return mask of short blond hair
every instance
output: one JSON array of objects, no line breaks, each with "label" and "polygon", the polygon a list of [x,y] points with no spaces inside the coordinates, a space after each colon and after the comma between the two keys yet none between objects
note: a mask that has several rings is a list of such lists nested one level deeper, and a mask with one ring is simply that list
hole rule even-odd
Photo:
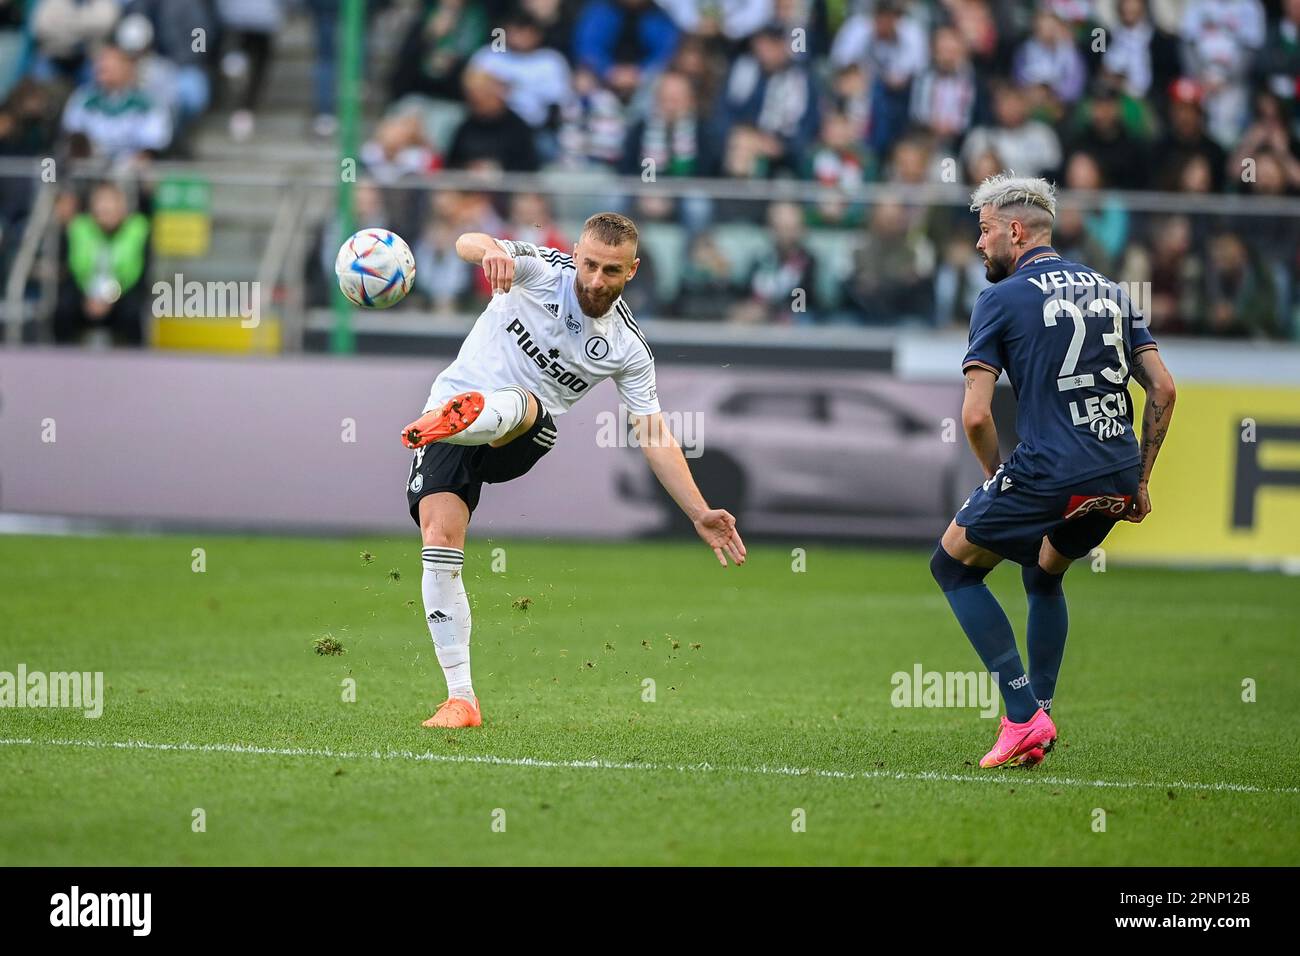
[{"label": "short blond hair", "polygon": [[583,235],[591,234],[593,238],[607,245],[618,246],[626,242],[631,242],[635,248],[639,241],[639,234],[636,225],[629,218],[614,212],[600,212],[585,220],[582,231]]}]

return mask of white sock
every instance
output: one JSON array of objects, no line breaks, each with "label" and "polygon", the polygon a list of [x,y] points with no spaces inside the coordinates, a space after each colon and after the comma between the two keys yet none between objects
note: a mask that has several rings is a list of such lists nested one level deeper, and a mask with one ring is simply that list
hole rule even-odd
[{"label": "white sock", "polygon": [[471,614],[462,576],[463,550],[451,548],[426,546],[422,550],[422,593],[427,622],[435,647],[435,651],[448,686],[448,696],[473,701],[475,697],[471,681],[470,654]]},{"label": "white sock", "polygon": [[513,431],[525,418],[528,406],[527,393],[521,387],[511,385],[485,395],[485,407],[474,422],[461,432],[444,440],[445,444],[472,445],[488,444],[501,438]]}]

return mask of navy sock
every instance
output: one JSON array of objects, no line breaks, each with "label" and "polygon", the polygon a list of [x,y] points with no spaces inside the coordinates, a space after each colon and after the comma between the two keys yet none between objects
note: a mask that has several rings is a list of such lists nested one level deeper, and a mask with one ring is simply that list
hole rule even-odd
[{"label": "navy sock", "polygon": [[996,675],[1006,707],[1008,719],[1017,723],[1028,721],[1039,707],[1023,667],[1010,622],[1000,605],[983,582],[990,569],[966,566],[949,555],[940,544],[932,556],[931,569],[959,623],[989,672]]},{"label": "navy sock", "polygon": [[1062,585],[1064,574],[1054,575],[1036,566],[1022,568],[1022,577],[1028,601],[1027,643],[1031,684],[1034,695],[1043,709],[1050,712],[1063,656],[1068,630],[1068,612]]}]

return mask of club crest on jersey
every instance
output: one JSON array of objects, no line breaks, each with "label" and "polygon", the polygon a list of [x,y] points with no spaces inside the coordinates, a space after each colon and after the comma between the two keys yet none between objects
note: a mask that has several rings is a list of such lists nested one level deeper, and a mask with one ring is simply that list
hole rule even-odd
[{"label": "club crest on jersey", "polygon": [[1131,496],[1123,495],[1074,495],[1070,499],[1063,516],[1067,520],[1077,518],[1093,512],[1102,512],[1121,517],[1127,510],[1131,500]]},{"label": "club crest on jersey", "polygon": [[417,494],[421,491],[423,484],[423,478],[422,474],[417,473],[410,483],[410,491]]},{"label": "club crest on jersey", "polygon": [[587,339],[585,350],[587,356],[592,359],[597,360],[603,359],[608,355],[610,348],[608,341],[603,337],[598,335],[594,335]]}]

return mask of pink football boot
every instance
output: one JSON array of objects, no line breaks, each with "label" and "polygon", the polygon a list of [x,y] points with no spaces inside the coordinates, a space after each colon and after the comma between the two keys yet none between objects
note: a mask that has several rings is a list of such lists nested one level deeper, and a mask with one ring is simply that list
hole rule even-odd
[{"label": "pink football boot", "polygon": [[[998,739],[993,748],[980,761],[980,768],[992,768],[1007,764],[1036,763],[1043,758],[1041,754],[1055,742],[1057,734],[1055,726],[1048,715],[1040,708],[1026,723],[1012,723],[1005,715],[1001,719],[1001,729]],[[1040,752],[1035,760],[1033,753],[1036,749]],[[1019,759],[1030,756],[1031,760]]]}]

